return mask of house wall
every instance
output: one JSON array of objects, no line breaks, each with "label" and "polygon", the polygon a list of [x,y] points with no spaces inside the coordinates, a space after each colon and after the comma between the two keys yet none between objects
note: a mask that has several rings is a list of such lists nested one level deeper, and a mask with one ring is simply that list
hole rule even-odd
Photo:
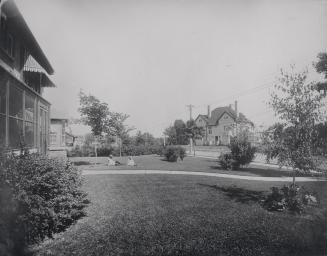
[{"label": "house wall", "polygon": [[65,148],[66,144],[65,136],[66,122],[65,120],[51,120],[50,129],[50,150],[57,150],[63,148]]},{"label": "house wall", "polygon": [[6,18],[6,13],[1,13],[0,28],[1,39],[0,40],[0,60],[4,62],[11,69],[11,73],[19,79],[23,80],[23,72],[24,62],[27,60],[29,53],[27,46],[25,46],[24,41],[20,34],[14,26],[12,22],[9,22],[9,18]]},{"label": "house wall", "polygon": [[42,99],[39,95],[29,88],[26,87],[22,82],[15,78],[13,76],[0,66],[0,147],[14,150],[18,150],[23,146],[32,149],[36,149],[41,152],[46,152],[48,145],[49,123],[49,116],[50,104]]},{"label": "house wall", "polygon": [[235,131],[235,122],[233,118],[225,112],[218,122],[218,124],[214,126],[210,126],[209,128],[208,137],[208,141],[210,145],[218,145],[220,144],[225,145],[229,144],[230,140],[230,137],[234,135]]},{"label": "house wall", "polygon": [[205,128],[207,124],[206,123],[206,122],[202,117],[198,117],[195,121],[195,123],[197,127],[201,127]]},{"label": "house wall", "polygon": [[49,118],[50,104],[42,98],[40,94],[27,85],[24,80],[23,70],[24,64],[28,56],[28,50],[24,43],[25,41],[9,19],[6,18],[6,13],[1,12],[0,19],[0,147],[12,150],[19,150],[23,145],[28,148],[38,151],[42,153],[46,153],[49,142]]}]

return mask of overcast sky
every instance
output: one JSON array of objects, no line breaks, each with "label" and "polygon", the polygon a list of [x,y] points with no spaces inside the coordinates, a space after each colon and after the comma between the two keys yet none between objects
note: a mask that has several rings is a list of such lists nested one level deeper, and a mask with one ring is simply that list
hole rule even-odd
[{"label": "overcast sky", "polygon": [[[140,130],[150,132],[157,136],[162,135],[163,129],[179,117],[186,120],[189,116],[186,104],[192,104],[196,106],[193,110],[193,117],[200,113],[206,114],[208,103],[212,108],[232,104],[238,99],[238,109],[258,125],[262,124],[269,125],[275,120],[267,105],[269,92],[281,68],[287,68],[292,64],[296,64],[297,69],[302,70],[305,66],[312,70],[312,64],[319,52],[327,52],[327,0],[295,1],[228,0],[224,1],[195,0],[151,0],[146,1],[104,0],[15,0],[35,36],[55,69],[55,74],[51,79],[57,84],[57,88],[47,89],[44,96],[51,102],[54,108],[72,117],[78,117],[78,93],[81,88],[86,93],[90,93],[109,104],[111,110],[130,114],[128,123]],[[320,78],[312,73],[313,78]]]}]

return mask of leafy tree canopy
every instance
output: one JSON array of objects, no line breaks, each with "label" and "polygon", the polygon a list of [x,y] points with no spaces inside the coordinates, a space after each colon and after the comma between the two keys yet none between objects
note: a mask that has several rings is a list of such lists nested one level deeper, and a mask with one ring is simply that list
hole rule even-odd
[{"label": "leafy tree canopy", "polygon": [[80,104],[79,111],[81,115],[81,122],[86,125],[90,126],[92,131],[93,135],[98,136],[102,136],[106,135],[122,137],[131,130],[123,123],[129,116],[124,114],[110,111],[107,103],[101,101],[94,96],[85,94],[81,91],[79,94]]},{"label": "leafy tree canopy", "polygon": [[280,165],[292,166],[294,170],[307,171],[316,168],[316,163],[313,157],[314,148],[317,134],[315,131],[315,124],[321,121],[322,117],[321,108],[323,104],[321,100],[323,96],[318,91],[314,90],[315,86],[314,82],[307,82],[307,77],[308,71],[296,73],[293,66],[291,72],[286,72],[282,71],[278,82],[275,86],[275,90],[271,95],[270,105],[273,109],[276,115],[280,119],[280,123],[275,125],[268,130],[265,135],[266,152],[268,158],[277,158]]},{"label": "leafy tree canopy", "polygon": [[318,61],[314,64],[315,67],[317,72],[319,73],[323,73],[324,74],[326,79],[327,79],[327,53],[319,53],[317,57],[318,57]]}]

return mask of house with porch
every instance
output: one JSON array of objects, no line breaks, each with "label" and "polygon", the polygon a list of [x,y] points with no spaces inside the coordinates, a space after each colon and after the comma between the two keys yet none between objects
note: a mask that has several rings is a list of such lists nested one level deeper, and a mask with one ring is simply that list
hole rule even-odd
[{"label": "house with porch", "polygon": [[21,13],[13,0],[8,0],[4,2],[1,0],[0,11],[0,147],[12,150],[19,150],[23,144],[34,152],[46,153],[49,146],[50,104],[47,100],[42,97],[43,89],[49,87],[55,87],[54,83],[50,80],[49,75],[53,75],[54,71],[50,63],[25,21]]},{"label": "house with porch", "polygon": [[236,135],[238,132],[246,130],[253,134],[254,124],[241,113],[238,113],[237,106],[237,101],[235,101],[234,110],[231,105],[223,107],[219,107],[210,112],[209,106],[207,115],[199,115],[195,120],[196,125],[203,128],[204,132],[202,139],[196,141],[196,145],[229,145],[231,137]]},{"label": "house with porch", "polygon": [[57,155],[66,156],[67,150],[71,150],[74,146],[75,140],[77,137],[72,134],[72,131],[69,125],[69,118],[64,114],[57,111],[59,110],[52,109],[50,117],[50,145],[49,149],[50,151],[50,155]]}]

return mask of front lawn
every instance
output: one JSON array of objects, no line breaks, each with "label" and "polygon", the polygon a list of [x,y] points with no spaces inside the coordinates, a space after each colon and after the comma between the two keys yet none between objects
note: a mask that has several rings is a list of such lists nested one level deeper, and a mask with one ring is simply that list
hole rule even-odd
[{"label": "front lawn", "polygon": [[292,176],[292,172],[283,169],[281,170],[276,167],[268,167],[252,164],[237,171],[232,171],[224,170],[218,165],[218,160],[198,157],[186,157],[183,161],[179,161],[175,163],[167,162],[162,157],[155,155],[150,155],[146,156],[138,156],[134,157],[135,162],[138,166],[132,167],[126,165],[127,157],[117,157],[113,158],[123,164],[120,166],[107,166],[107,157],[99,157],[97,160],[97,164],[95,164],[96,160],[95,157],[75,157],[70,159],[79,169],[96,170],[124,170],[128,169],[137,170],[159,170],[182,171],[208,172],[213,173],[220,173],[251,176],[273,177]]},{"label": "front lawn", "polygon": [[[326,237],[322,236],[322,228],[326,227],[325,218],[320,218],[320,222],[314,221],[312,216],[299,217],[283,213],[274,213],[268,212],[261,207],[259,203],[264,193],[268,191],[270,187],[279,183],[246,181],[205,177],[198,177],[183,175],[117,175],[87,175],[84,189],[89,193],[90,205],[87,211],[88,216],[81,220],[67,231],[41,245],[37,254],[38,256],[63,255],[168,255],[309,255],[319,255],[327,244]],[[313,188],[319,192],[323,207],[327,205],[327,193],[325,181],[324,182],[306,183],[306,187]]]}]

